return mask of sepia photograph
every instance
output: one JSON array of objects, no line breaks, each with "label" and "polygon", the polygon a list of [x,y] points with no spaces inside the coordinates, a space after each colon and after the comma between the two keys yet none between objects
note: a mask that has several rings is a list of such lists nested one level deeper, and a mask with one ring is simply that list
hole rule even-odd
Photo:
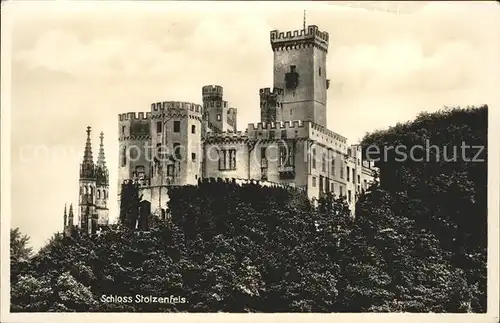
[{"label": "sepia photograph", "polygon": [[352,322],[413,320],[499,322],[499,157],[500,6],[498,2],[455,2],[299,1],[295,2],[225,1],[88,1],[40,2],[2,1],[2,202],[2,322],[84,322],[95,319],[144,321],[150,318],[196,322],[342,320]]}]

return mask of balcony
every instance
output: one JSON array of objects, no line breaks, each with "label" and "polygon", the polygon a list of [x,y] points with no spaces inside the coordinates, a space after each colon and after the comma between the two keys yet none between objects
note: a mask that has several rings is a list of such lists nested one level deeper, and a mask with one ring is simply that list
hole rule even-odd
[{"label": "balcony", "polygon": [[279,165],[278,168],[279,178],[282,180],[286,180],[295,179],[295,168],[294,166],[285,164],[286,165]]}]

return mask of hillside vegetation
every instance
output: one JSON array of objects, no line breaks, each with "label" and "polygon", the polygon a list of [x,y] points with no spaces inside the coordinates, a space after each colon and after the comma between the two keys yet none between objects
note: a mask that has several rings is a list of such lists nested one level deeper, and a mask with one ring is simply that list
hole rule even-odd
[{"label": "hillside vegetation", "polygon": [[[11,311],[32,311],[175,312],[367,312],[486,312],[486,243],[487,239],[486,162],[400,161],[389,159],[379,163],[381,183],[376,183],[358,199],[355,218],[351,218],[344,199],[328,196],[321,200],[318,207],[313,207],[301,191],[218,182],[176,188],[169,193],[171,216],[164,222],[151,217],[146,222],[137,212],[140,198],[131,186],[123,191],[128,202],[122,204],[119,223],[93,238],[77,235],[67,237],[57,234],[34,256],[27,246],[27,238],[15,229],[11,234]],[[487,145],[487,107],[460,110],[456,109],[421,115],[414,121],[366,136],[362,145],[413,145],[429,139],[433,144],[441,146],[461,145],[462,141],[472,145]],[[104,302],[103,295],[177,296],[186,300],[176,304]],[[133,228],[139,218],[139,229]]]}]

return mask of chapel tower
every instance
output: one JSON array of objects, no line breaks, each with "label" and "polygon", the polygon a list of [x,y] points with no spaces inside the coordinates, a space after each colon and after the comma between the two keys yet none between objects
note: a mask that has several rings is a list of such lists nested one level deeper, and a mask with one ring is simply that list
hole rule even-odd
[{"label": "chapel tower", "polygon": [[80,167],[79,190],[79,226],[84,232],[88,233],[92,232],[94,222],[96,223],[95,199],[96,185],[96,168],[93,161],[91,141],[91,127],[87,126],[87,136],[83,159],[83,161]]},{"label": "chapel tower", "polygon": [[92,153],[91,136],[91,127],[87,126],[87,136],[82,165],[80,165],[79,192],[79,221],[78,225],[83,232],[90,234],[95,233],[98,227],[109,224],[109,213],[107,203],[109,196],[109,173],[105,161],[105,156],[103,142],[104,134],[100,133],[100,148],[99,150],[97,164],[94,164]]}]

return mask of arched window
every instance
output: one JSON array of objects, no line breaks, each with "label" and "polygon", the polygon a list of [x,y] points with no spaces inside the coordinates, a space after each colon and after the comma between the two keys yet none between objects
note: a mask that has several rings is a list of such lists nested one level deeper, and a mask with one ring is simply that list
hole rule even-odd
[{"label": "arched window", "polygon": [[101,197],[100,190],[97,190],[97,199],[101,199],[99,198]]}]

